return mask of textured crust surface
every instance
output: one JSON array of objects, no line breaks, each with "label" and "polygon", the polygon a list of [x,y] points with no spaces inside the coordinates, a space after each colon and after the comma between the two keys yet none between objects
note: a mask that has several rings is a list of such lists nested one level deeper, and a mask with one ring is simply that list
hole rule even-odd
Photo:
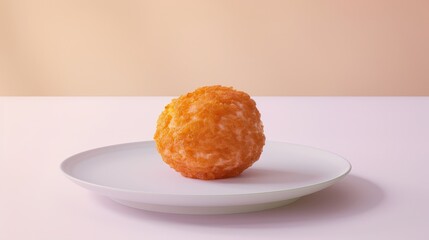
[{"label": "textured crust surface", "polygon": [[237,176],[259,159],[265,142],[265,137],[263,131],[263,125],[260,119],[260,114],[256,107],[256,103],[246,93],[222,86],[210,86],[201,88],[175,99],[165,107],[158,120],[156,132],[154,136],[158,151],[162,157],[163,161],[186,177],[201,179],[217,179]]}]

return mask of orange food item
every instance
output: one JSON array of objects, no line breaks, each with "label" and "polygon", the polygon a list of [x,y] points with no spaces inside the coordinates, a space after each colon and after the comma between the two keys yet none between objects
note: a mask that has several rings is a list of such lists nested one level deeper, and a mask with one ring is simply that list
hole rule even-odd
[{"label": "orange food item", "polygon": [[259,159],[265,143],[265,137],[263,131],[263,125],[260,119],[260,114],[255,103],[248,94],[228,87],[218,86],[200,87],[192,92],[175,99],[165,107],[157,122],[157,128],[154,137],[158,151],[162,157],[163,161],[186,177],[208,180],[232,177],[237,176]]}]

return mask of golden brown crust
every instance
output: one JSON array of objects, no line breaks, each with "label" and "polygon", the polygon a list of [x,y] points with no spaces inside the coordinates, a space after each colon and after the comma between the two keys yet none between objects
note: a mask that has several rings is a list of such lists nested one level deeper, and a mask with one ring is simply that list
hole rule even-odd
[{"label": "golden brown crust", "polygon": [[256,103],[246,93],[222,86],[210,86],[201,88],[173,100],[160,115],[157,124],[157,129],[154,137],[158,151],[166,163],[186,177],[201,179],[216,179],[236,176],[252,165],[261,155],[265,140],[260,114],[256,107]]}]

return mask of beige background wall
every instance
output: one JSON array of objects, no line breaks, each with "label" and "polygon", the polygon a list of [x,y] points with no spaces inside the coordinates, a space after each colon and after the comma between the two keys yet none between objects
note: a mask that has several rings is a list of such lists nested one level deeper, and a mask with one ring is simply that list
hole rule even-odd
[{"label": "beige background wall", "polygon": [[56,1],[0,0],[0,95],[177,95],[202,85],[220,84],[231,85],[255,95],[429,95],[429,1],[362,0],[356,1],[331,0],[319,1],[294,0],[290,1],[259,0],[208,0],[146,1],[60,0]]}]

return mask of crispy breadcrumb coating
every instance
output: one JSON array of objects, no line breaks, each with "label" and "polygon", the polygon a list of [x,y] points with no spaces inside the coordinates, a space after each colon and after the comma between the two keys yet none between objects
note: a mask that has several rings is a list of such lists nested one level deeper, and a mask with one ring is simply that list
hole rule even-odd
[{"label": "crispy breadcrumb coating", "polygon": [[259,159],[265,143],[265,138],[259,112],[254,101],[244,92],[221,86],[208,86],[199,88],[192,92],[175,99],[165,107],[157,122],[157,128],[154,137],[158,151],[162,157],[163,161],[186,177],[206,180],[232,177],[237,176]]}]

